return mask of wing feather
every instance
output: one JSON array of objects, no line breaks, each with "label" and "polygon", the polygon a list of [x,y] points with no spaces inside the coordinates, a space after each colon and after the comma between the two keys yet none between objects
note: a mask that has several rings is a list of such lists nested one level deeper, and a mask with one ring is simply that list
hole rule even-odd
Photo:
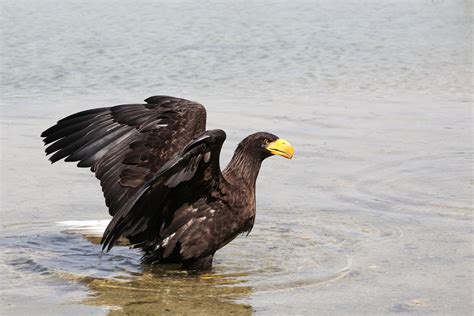
[{"label": "wing feather", "polygon": [[[108,226],[102,240],[103,248],[109,250],[120,237],[125,237],[135,244],[155,241],[159,237],[160,227],[173,216],[174,211],[185,203],[191,203],[196,199],[201,198],[203,193],[215,186],[223,179],[220,169],[219,162],[220,151],[225,138],[225,133],[220,130],[212,130],[204,133],[199,137],[189,143],[180,154],[168,162],[132,196],[130,196],[125,204],[121,206]],[[212,158],[208,160],[203,158],[209,153]]]},{"label": "wing feather", "polygon": [[[75,131],[71,134],[63,137],[46,149],[46,152],[50,154],[50,153],[57,151],[50,159],[53,163],[63,158],[67,157],[71,155],[85,144],[96,139],[94,132],[99,131],[107,130],[113,123],[108,121],[102,122],[98,122],[94,123],[96,124],[91,123],[85,128]],[[47,143],[50,141],[45,138],[45,142]],[[76,159],[71,161],[77,161]]]},{"label": "wing feather", "polygon": [[41,134],[47,147],[46,152],[52,162],[65,158],[65,161],[78,161],[78,167],[89,167],[100,181],[110,214],[114,215],[140,188],[148,178],[152,178],[164,164],[182,150],[195,136],[205,132],[206,112],[203,106],[195,102],[167,96],[154,96],[146,99],[147,104],[126,104],[109,107],[88,110],[76,113],[59,120],[57,124],[47,129]]}]

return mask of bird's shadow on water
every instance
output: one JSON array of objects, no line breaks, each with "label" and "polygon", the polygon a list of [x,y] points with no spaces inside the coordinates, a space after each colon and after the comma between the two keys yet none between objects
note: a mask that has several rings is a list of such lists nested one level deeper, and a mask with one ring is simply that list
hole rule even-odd
[{"label": "bird's shadow on water", "polygon": [[253,289],[242,281],[243,275],[234,274],[214,269],[208,272],[196,272],[179,270],[177,266],[145,265],[140,263],[138,251],[124,247],[116,247],[110,254],[103,253],[93,239],[85,239],[78,235],[44,231],[38,234],[24,234],[20,232],[1,236],[0,248],[2,258],[9,267],[27,278],[36,277],[38,282],[48,282],[61,280],[73,284],[85,286],[86,294],[80,303],[107,309],[110,315],[131,314],[152,315],[168,313],[189,314],[215,314],[223,311],[227,313],[252,314],[252,306],[238,302],[250,296]]}]

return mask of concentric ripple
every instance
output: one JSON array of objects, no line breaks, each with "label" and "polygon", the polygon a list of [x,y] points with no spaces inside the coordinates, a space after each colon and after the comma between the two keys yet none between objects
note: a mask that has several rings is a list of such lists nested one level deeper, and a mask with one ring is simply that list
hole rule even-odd
[{"label": "concentric ripple", "polygon": [[408,159],[375,165],[363,169],[347,178],[354,182],[352,197],[361,203],[373,208],[373,204],[385,205],[384,210],[391,210],[396,212],[432,214],[439,214],[464,217],[472,215],[472,186],[469,173],[465,173],[471,163],[472,154],[461,152],[454,155],[430,155],[418,156]]},{"label": "concentric ripple", "polygon": [[[360,237],[353,231],[326,223],[318,228],[308,220],[302,218],[297,221],[288,221],[284,224],[271,224],[258,227],[246,238],[240,237],[216,254],[213,272],[197,275],[165,266],[152,267],[140,265],[140,251],[118,246],[109,253],[101,253],[100,246],[79,234],[61,232],[60,227],[44,223],[26,223],[4,228],[0,244],[3,272],[17,275],[18,281],[15,285],[5,285],[13,289],[35,280],[47,287],[52,284],[59,284],[68,288],[68,292],[77,302],[82,301],[91,305],[106,306],[111,312],[118,311],[136,312],[151,307],[162,310],[184,311],[195,307],[193,302],[203,301],[202,310],[208,312],[224,307],[241,312],[250,313],[251,309],[247,304],[234,302],[246,301],[250,294],[287,291],[324,284],[338,279],[350,272],[352,257],[358,246],[358,239],[367,233],[376,235],[380,233],[369,228],[360,231]],[[92,296],[86,299],[81,295],[84,285]],[[324,213],[321,218],[324,222]]]}]

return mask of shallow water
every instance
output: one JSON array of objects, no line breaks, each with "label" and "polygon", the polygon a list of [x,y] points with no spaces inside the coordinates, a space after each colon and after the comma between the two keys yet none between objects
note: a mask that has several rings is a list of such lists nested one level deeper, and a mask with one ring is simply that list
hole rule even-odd
[{"label": "shallow water", "polygon": [[[84,2],[8,1],[2,5],[2,129],[0,271],[2,314],[55,314],[76,313],[105,314],[218,313],[375,314],[398,313],[471,314],[472,310],[473,258],[472,104],[470,2],[419,1],[403,2],[274,2],[270,3],[218,2],[204,4],[184,1],[131,3],[123,1]],[[267,130],[291,141],[297,151],[294,160],[272,158],[265,161],[258,180],[256,224],[250,236],[238,238],[217,253],[213,271],[203,275],[188,274],[171,267],[149,268],[139,265],[139,252],[121,246],[104,255],[95,241],[65,232],[57,221],[107,219],[99,185],[92,174],[69,163],[48,164],[38,134],[64,115],[87,108],[138,101],[154,94],[169,94],[201,101],[208,110],[209,128],[224,128],[228,135],[221,158],[224,166],[239,141],[252,131]]]}]

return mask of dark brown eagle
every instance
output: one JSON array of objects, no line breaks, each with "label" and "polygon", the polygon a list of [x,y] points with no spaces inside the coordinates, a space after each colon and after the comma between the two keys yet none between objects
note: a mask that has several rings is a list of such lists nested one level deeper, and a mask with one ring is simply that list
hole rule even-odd
[{"label": "dark brown eagle", "polygon": [[201,104],[183,99],[166,96],[154,96],[145,100],[146,104],[128,104],[82,111],[62,119],[41,134],[47,147],[46,152],[53,163],[63,158],[67,161],[78,161],[78,167],[89,167],[100,181],[109,212],[113,217],[105,231],[101,243],[108,252],[120,238],[126,238],[134,246],[144,250],[143,263],[181,263],[183,268],[200,269],[211,267],[214,253],[243,232],[250,232],[253,226],[256,212],[255,187],[258,174],[262,161],[272,155],[278,155],[291,159],[295,151],[289,142],[269,133],[261,132],[250,135],[240,142],[228,166],[222,172],[219,163],[221,148],[226,137],[225,132],[218,129],[206,131],[206,110]]}]

